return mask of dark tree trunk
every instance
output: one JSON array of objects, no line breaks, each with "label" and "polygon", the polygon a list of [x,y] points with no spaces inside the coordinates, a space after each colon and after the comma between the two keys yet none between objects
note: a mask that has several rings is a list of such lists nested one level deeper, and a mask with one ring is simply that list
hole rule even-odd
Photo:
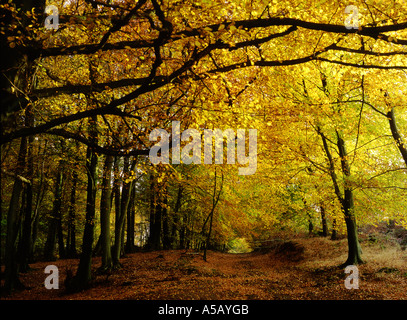
[{"label": "dark tree trunk", "polygon": [[[181,205],[182,193],[183,189],[181,185],[179,185],[177,194],[177,198],[175,204],[173,212],[173,221],[171,235],[171,242],[173,247],[176,248],[181,246],[177,246],[177,230],[181,230],[180,221],[179,213]],[[179,232],[181,235],[181,231]]]},{"label": "dark tree trunk", "polygon": [[[32,217],[33,222],[32,227],[32,239],[30,242],[30,252],[29,254],[30,258],[30,262],[34,261],[35,246],[38,233],[38,228],[40,217],[40,211],[39,209],[45,195],[47,187],[47,185],[44,181],[44,175],[45,155],[44,155],[42,159],[41,168],[38,173],[39,179],[39,183],[33,213],[33,219]],[[42,150],[45,150],[47,145],[47,139],[44,143],[44,146]],[[40,149],[37,154],[45,154]]]},{"label": "dark tree trunk", "polygon": [[407,149],[399,132],[396,123],[394,111],[393,107],[387,114],[387,116],[389,123],[392,135],[395,142],[405,163],[406,167],[407,165]]},{"label": "dark tree trunk", "polygon": [[162,193],[163,201],[162,213],[163,231],[163,248],[168,251],[171,247],[171,242],[170,225],[169,216],[167,208],[168,201],[167,194],[166,190],[163,190],[163,195]]},{"label": "dark tree trunk", "polygon": [[308,229],[309,235],[312,235],[313,233],[314,226],[312,220],[312,219],[309,215],[308,222]]},{"label": "dark tree trunk", "polygon": [[[79,265],[75,276],[67,284],[67,291],[79,291],[88,287],[92,278],[91,271],[92,249],[94,238],[94,228],[96,208],[97,177],[97,172],[98,156],[89,146],[87,149],[86,165],[88,181],[87,186],[87,199],[86,206],[85,225],[83,237],[82,250]],[[97,131],[96,127],[97,119],[95,116],[89,120],[89,128],[90,126],[89,134],[94,143],[97,143]]]},{"label": "dark tree trunk", "polygon": [[77,256],[76,245],[76,228],[75,224],[76,208],[76,192],[77,186],[78,176],[77,172],[73,172],[72,180],[72,184],[70,197],[70,201],[68,215],[68,234],[67,239],[66,254],[68,258],[73,258]]},{"label": "dark tree trunk", "polygon": [[111,253],[111,246],[110,223],[111,201],[112,186],[111,185],[111,179],[114,157],[110,155],[106,156],[103,172],[102,192],[101,197],[100,208],[101,230],[101,244],[102,260],[102,264],[100,269],[104,272],[104,271],[108,271],[112,268],[113,264]]},{"label": "dark tree trunk", "polygon": [[[121,266],[120,262],[120,258],[124,251],[124,239],[125,225],[130,197],[130,192],[134,183],[134,181],[127,182],[125,180],[122,184],[122,191],[120,197],[120,191],[119,184],[116,185],[115,195],[116,199],[116,213],[115,236],[115,242],[113,250],[113,259],[114,267],[116,268]],[[130,172],[134,170],[136,163],[136,159],[134,159],[129,169],[129,165],[130,161],[128,157],[124,157],[123,175],[126,179],[130,176]]]},{"label": "dark tree trunk", "polygon": [[29,252],[31,244],[31,235],[32,213],[32,184],[26,184],[24,192],[25,192],[25,199],[23,204],[23,208],[24,218],[23,227],[21,237],[19,244],[18,253],[19,267],[21,272],[27,272],[29,269]]},{"label": "dark tree trunk", "polygon": [[[224,177],[223,172],[222,173],[221,178],[221,182],[218,193],[217,190],[217,172],[215,168],[214,185],[214,186],[212,198],[212,206],[211,211],[209,215],[210,219],[209,224],[209,229],[204,246],[204,250],[203,257],[204,261],[207,261],[207,249],[209,248],[213,222],[213,218],[214,212],[220,198],[221,193],[222,193]],[[204,226],[205,228],[205,223]]]},{"label": "dark tree trunk", "polygon": [[322,235],[323,237],[327,237],[328,235],[328,229],[326,216],[325,209],[323,205],[320,205],[321,218],[322,230]]},{"label": "dark tree trunk", "polygon": [[114,182],[113,189],[115,208],[115,224],[114,243],[112,255],[114,266],[116,263],[118,268],[120,265],[119,260],[120,256],[120,252],[118,257],[116,260],[116,251],[117,253],[116,245],[121,240],[117,238],[120,234],[119,225],[120,216],[121,212],[121,197],[122,181],[120,173],[120,157],[115,157],[114,164]]},{"label": "dark tree trunk", "polygon": [[337,142],[339,153],[341,159],[341,163],[342,171],[346,179],[344,189],[344,195],[342,203],[343,211],[347,229],[348,243],[348,258],[344,265],[356,265],[364,262],[361,257],[361,249],[360,244],[358,238],[358,234],[355,215],[354,214],[354,206],[353,193],[350,186],[347,181],[350,177],[350,169],[349,164],[347,160],[347,154],[344,141],[337,131]]},{"label": "dark tree trunk", "polygon": [[150,212],[150,235],[148,241],[148,248],[151,250],[157,250],[161,249],[161,236],[162,214],[162,207],[160,203],[157,203]]},{"label": "dark tree trunk", "polygon": [[361,258],[361,250],[359,242],[354,212],[353,193],[347,181],[350,177],[350,168],[347,159],[347,155],[344,141],[337,131],[337,146],[341,161],[342,172],[345,176],[344,189],[344,195],[342,196],[338,183],[332,156],[329,149],[325,135],[321,131],[318,127],[318,134],[321,136],[325,153],[328,159],[329,171],[334,187],[335,193],[341,205],[347,228],[348,250],[348,257],[344,265],[355,265],[364,262]]},{"label": "dark tree trunk", "polygon": [[23,180],[18,176],[18,172],[21,172],[25,165],[27,149],[27,138],[23,137],[21,140],[19,153],[16,166],[16,179],[15,177],[7,218],[7,229],[5,253],[5,282],[4,287],[6,292],[10,293],[13,289],[22,287],[22,285],[18,278],[19,268],[17,261],[17,237],[21,219],[19,207],[20,198],[23,187]]},{"label": "dark tree trunk", "polygon": [[334,217],[332,224],[331,240],[336,240],[338,239],[337,234],[337,223],[335,218]]},{"label": "dark tree trunk", "polygon": [[[28,137],[27,154],[27,168],[26,177],[31,183],[25,184],[24,220],[21,239],[20,240],[18,253],[20,268],[20,272],[27,272],[29,269],[29,265],[31,241],[32,212],[33,198],[32,186],[33,180],[33,146],[34,136]],[[31,107],[27,107],[26,113],[26,117],[25,121],[27,126],[31,126],[34,124],[34,120],[32,112]]]},{"label": "dark tree trunk", "polygon": [[135,205],[135,185],[133,182],[130,194],[130,199],[128,208],[127,213],[127,236],[125,250],[126,252],[131,253],[135,252],[135,212],[136,214]]},{"label": "dark tree trunk", "polygon": [[56,260],[55,252],[57,231],[58,233],[61,221],[61,214],[62,194],[63,162],[64,161],[60,160],[56,177],[55,184],[55,197],[54,199],[52,215],[49,222],[49,226],[47,240],[45,244],[44,253],[44,258],[49,261]]},{"label": "dark tree trunk", "polygon": [[150,226],[148,242],[147,246],[149,250],[159,250],[161,247],[161,241],[160,236],[161,238],[162,210],[160,200],[155,189],[155,183],[153,174],[151,174],[150,179],[150,215],[149,220]]},{"label": "dark tree trunk", "polygon": [[[20,27],[24,30],[29,21],[23,21],[22,25],[18,25],[16,29],[11,34],[0,33],[0,49],[2,58],[0,60],[0,111],[1,115],[0,126],[0,138],[3,143],[3,134],[5,127],[14,126],[16,121],[16,112],[27,107],[27,100],[20,92],[29,93],[29,81],[32,75],[32,61],[25,55],[21,54],[17,48],[10,48],[7,38],[13,36],[18,36],[17,31],[21,32]],[[18,210],[21,193],[23,189],[23,180],[16,176],[13,187],[13,189],[7,216],[6,234],[5,263],[5,288],[6,292],[11,292],[13,288],[21,286],[18,276],[19,269],[17,261],[17,236],[21,220]],[[18,0],[13,2],[22,12],[31,11],[34,6],[43,12],[45,7],[45,1],[22,0]],[[25,160],[27,153],[27,138],[22,138],[16,167],[16,175],[21,174],[25,165]],[[0,7],[0,13],[2,16],[1,26],[16,25],[9,11]]]}]

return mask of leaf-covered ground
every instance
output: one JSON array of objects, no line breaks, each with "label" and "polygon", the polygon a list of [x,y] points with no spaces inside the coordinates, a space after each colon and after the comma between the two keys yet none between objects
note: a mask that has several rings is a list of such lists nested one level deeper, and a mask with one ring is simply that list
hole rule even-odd
[{"label": "leaf-covered ground", "polygon": [[[130,254],[122,259],[123,268],[109,275],[96,275],[92,287],[85,291],[73,294],[65,294],[63,284],[67,270],[75,271],[78,260],[61,260],[54,262],[40,262],[30,265],[34,269],[20,277],[22,282],[31,289],[14,293],[6,299],[175,299],[332,299],[407,299],[407,251],[396,247],[366,241],[362,243],[363,255],[367,263],[359,267],[360,278],[359,289],[349,290],[345,288],[344,281],[347,275],[337,266],[346,260],[346,240],[332,241],[322,238],[310,238],[306,239],[294,239],[276,247],[272,250],[242,254],[230,254],[209,251],[208,261],[204,262],[201,255],[179,250],[149,252]],[[60,270],[60,290],[47,290],[44,286],[44,268],[49,264],[55,264]],[[93,264],[95,271],[100,264],[100,258],[95,258]]]}]

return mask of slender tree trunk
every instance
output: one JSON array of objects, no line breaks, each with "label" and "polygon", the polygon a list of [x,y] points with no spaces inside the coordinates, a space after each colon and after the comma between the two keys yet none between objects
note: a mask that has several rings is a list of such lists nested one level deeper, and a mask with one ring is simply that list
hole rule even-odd
[{"label": "slender tree trunk", "polygon": [[[26,184],[25,187],[24,219],[23,224],[22,234],[19,245],[20,246],[18,254],[20,267],[20,272],[27,272],[29,269],[29,264],[28,266],[30,256],[31,238],[32,215],[33,197],[32,187],[33,179],[33,146],[34,136],[28,137],[27,154],[27,168],[26,177],[31,183]],[[28,106],[26,112],[26,117],[25,121],[27,126],[34,126],[34,119],[31,106]]]},{"label": "slender tree trunk", "polygon": [[321,204],[320,207],[321,217],[322,231],[322,235],[323,237],[327,237],[328,235],[328,229],[326,215],[325,211],[325,207]]},{"label": "slender tree trunk", "polygon": [[407,148],[404,143],[402,138],[397,127],[395,118],[394,109],[393,107],[387,114],[387,116],[389,123],[392,135],[395,142],[405,163],[405,164],[407,168]]},{"label": "slender tree trunk", "polygon": [[[122,180],[119,176],[119,172],[116,172],[117,176],[115,179],[115,234],[113,250],[113,263],[115,268],[121,267],[120,259],[121,253],[122,226],[124,225],[124,219],[125,217],[121,214],[123,213],[122,206],[122,193],[124,188]],[[124,167],[123,171],[126,170],[126,166],[128,166],[126,158],[124,158]]]},{"label": "slender tree trunk", "polygon": [[313,234],[314,226],[313,224],[311,215],[308,214],[308,229],[309,235],[312,235]]},{"label": "slender tree trunk", "polygon": [[117,260],[121,257],[119,256],[116,260],[116,254],[117,250],[116,245],[119,241],[118,237],[120,233],[119,227],[119,223],[121,210],[121,197],[122,181],[120,173],[120,157],[115,157],[114,164],[114,182],[113,189],[115,208],[115,226],[114,241],[114,245],[112,249],[112,254],[113,262],[114,266],[119,267],[121,263]]},{"label": "slender tree trunk", "polygon": [[148,244],[147,246],[149,250],[159,250],[161,247],[160,239],[161,235],[162,215],[161,199],[156,195],[158,194],[155,189],[155,183],[153,174],[151,174],[150,179],[150,211],[149,224],[150,222]]},{"label": "slender tree trunk", "polygon": [[[59,254],[59,258],[63,259],[66,258],[66,253],[65,248],[63,235],[62,218],[62,213],[61,206],[59,210],[58,210],[57,229],[58,248]],[[61,192],[60,207],[62,203],[62,183],[61,185]],[[64,174],[63,176],[63,182],[64,180]]]},{"label": "slender tree trunk", "polygon": [[[181,225],[180,220],[179,212],[181,205],[182,192],[183,190],[182,185],[179,185],[178,188],[177,197],[174,208],[173,213],[173,221],[171,235],[171,243],[174,248],[181,247],[179,246],[181,245],[177,246],[177,230],[180,230],[181,230]],[[181,233],[181,231],[180,231],[180,235]]]},{"label": "slender tree trunk", "polygon": [[76,192],[77,186],[78,176],[77,172],[73,171],[72,182],[69,208],[68,215],[68,227],[67,246],[67,250],[66,254],[68,258],[73,258],[77,256],[76,245],[76,228],[75,224],[76,208]]},{"label": "slender tree trunk", "polygon": [[337,223],[336,218],[334,218],[332,224],[331,240],[336,240],[338,239],[337,234]]},{"label": "slender tree trunk", "polygon": [[[86,215],[85,216],[85,225],[83,237],[82,250],[79,265],[76,274],[73,279],[67,282],[67,291],[79,291],[88,287],[92,278],[91,271],[92,249],[94,238],[94,228],[96,208],[97,177],[97,171],[98,157],[94,151],[89,147],[87,148],[86,166],[88,179],[87,190]],[[97,132],[96,128],[97,118],[96,116],[89,120],[90,129],[89,133],[93,142],[97,143]]]},{"label": "slender tree trunk", "polygon": [[111,253],[111,246],[110,223],[111,201],[111,197],[112,189],[111,180],[114,157],[110,155],[106,156],[103,172],[102,192],[101,197],[100,208],[101,230],[101,242],[102,260],[102,264],[100,269],[103,271],[108,271],[112,268],[113,264]]},{"label": "slender tree trunk", "polygon": [[151,209],[150,207],[150,232],[148,240],[148,246],[149,250],[157,250],[161,249],[161,238],[162,216],[162,207],[160,203],[156,203]]},{"label": "slender tree trunk", "polygon": [[[37,171],[39,171],[38,177],[39,181],[38,190],[33,211],[33,216],[32,221],[33,219],[32,232],[32,239],[30,242],[30,252],[29,254],[31,263],[34,260],[35,246],[38,233],[38,228],[40,217],[40,212],[39,208],[44,198],[46,192],[47,186],[44,182],[44,174],[45,156],[43,156],[41,165],[41,169]],[[42,150],[45,150],[47,145],[47,141],[45,141],[44,146]],[[40,148],[38,154],[43,153]]]},{"label": "slender tree trunk", "polygon": [[186,222],[187,219],[186,219],[185,215],[183,215],[181,223],[181,227],[179,233],[179,248],[181,249],[185,249],[186,247],[186,227],[187,223]]},{"label": "slender tree trunk", "polygon": [[[130,192],[135,181],[126,182],[125,180],[122,184],[122,191],[120,197],[120,189],[117,189],[118,186],[116,186],[116,214],[115,237],[115,241],[113,253],[113,259],[114,267],[120,267],[121,265],[119,260],[123,251],[124,245],[124,239],[125,225],[127,214],[128,207],[130,199]],[[123,174],[125,178],[129,177],[131,171],[134,171],[137,159],[134,159],[129,169],[129,158],[124,158]]]},{"label": "slender tree trunk", "polygon": [[163,203],[164,205],[162,209],[163,230],[163,248],[168,251],[171,247],[171,243],[170,226],[169,216],[167,207],[168,201],[167,191],[165,187],[164,186],[162,195],[163,197]]},{"label": "slender tree trunk", "polygon": [[345,177],[344,195],[343,202],[343,208],[345,221],[347,229],[348,241],[348,258],[344,265],[356,265],[364,262],[361,257],[361,249],[360,244],[358,238],[358,234],[355,215],[354,214],[354,207],[353,192],[349,184],[348,180],[351,174],[349,164],[347,158],[347,154],[345,146],[345,142],[337,131],[337,142],[339,153],[341,159],[341,163],[342,171]]},{"label": "slender tree trunk", "polygon": [[126,246],[125,251],[129,253],[131,253],[135,252],[135,212],[136,214],[135,205],[135,185],[133,182],[130,194],[130,199],[128,208],[127,213],[127,233]]},{"label": "slender tree trunk", "polygon": [[25,192],[25,199],[23,207],[24,218],[22,232],[19,244],[18,253],[19,264],[20,272],[27,272],[29,269],[29,251],[31,244],[31,235],[32,213],[32,184],[26,184],[24,192]]},{"label": "slender tree trunk", "polygon": [[62,195],[62,184],[63,172],[62,174],[63,168],[63,160],[60,160],[56,177],[55,184],[55,197],[54,199],[52,215],[50,219],[49,224],[47,240],[45,244],[44,253],[44,258],[49,261],[56,260],[55,252],[56,242],[57,233],[59,229],[61,213]]},{"label": "slender tree trunk", "polygon": [[7,217],[7,229],[5,253],[5,283],[4,285],[6,292],[10,293],[15,288],[21,288],[22,285],[18,278],[19,268],[17,261],[17,237],[21,218],[19,214],[19,205],[21,193],[23,189],[23,182],[17,175],[19,170],[21,171],[25,165],[27,149],[27,138],[23,137],[21,140],[19,153],[17,161],[16,170],[17,174],[15,179]]},{"label": "slender tree trunk", "polygon": [[214,212],[220,198],[221,192],[222,194],[224,176],[222,171],[221,182],[221,184],[218,192],[216,196],[217,188],[217,172],[215,168],[214,186],[212,200],[212,206],[211,211],[209,215],[210,219],[209,224],[209,232],[208,230],[206,241],[204,245],[204,250],[203,257],[204,261],[207,261],[207,250],[210,244],[210,240],[212,229]]}]

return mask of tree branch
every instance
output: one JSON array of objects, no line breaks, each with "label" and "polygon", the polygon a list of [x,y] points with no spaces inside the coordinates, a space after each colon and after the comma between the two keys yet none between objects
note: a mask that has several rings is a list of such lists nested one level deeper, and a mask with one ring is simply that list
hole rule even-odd
[{"label": "tree branch", "polygon": [[96,152],[100,154],[116,156],[132,156],[145,155],[149,155],[149,149],[133,150],[129,150],[125,147],[121,147],[120,149],[114,148],[109,148],[103,147],[84,137],[78,134],[73,133],[65,130],[66,129],[52,129],[43,133],[50,134],[60,136],[69,139],[73,139],[82,143],[86,145],[92,149]]}]

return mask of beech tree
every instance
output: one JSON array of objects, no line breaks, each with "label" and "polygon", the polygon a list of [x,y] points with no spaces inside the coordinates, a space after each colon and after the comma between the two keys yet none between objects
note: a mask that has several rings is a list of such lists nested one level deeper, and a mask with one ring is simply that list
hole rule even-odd
[{"label": "beech tree", "polygon": [[[320,194],[307,196],[306,206],[325,204],[330,210],[326,217],[340,224],[342,212],[347,229],[349,257],[345,264],[361,262],[355,220],[364,192],[385,175],[395,173],[405,174],[405,167],[384,168],[386,153],[381,149],[377,156],[383,160],[373,159],[371,149],[383,134],[368,127],[383,123],[365,112],[368,105],[378,116],[386,116],[391,134],[406,166],[406,153],[402,135],[396,125],[395,110],[404,110],[405,101],[402,95],[407,23],[404,18],[407,9],[400,0],[390,4],[364,1],[357,4],[360,15],[359,27],[346,27],[345,3],[284,0],[277,3],[266,1],[162,1],[158,0],[120,1],[81,0],[63,1],[58,7],[58,26],[51,31],[44,27],[46,1],[14,0],[0,6],[1,83],[1,124],[2,172],[7,172],[7,192],[2,190],[2,206],[7,212],[6,238],[6,286],[9,291],[18,284],[18,265],[24,266],[27,253],[21,250],[22,260],[16,260],[17,242],[28,243],[35,215],[32,198],[41,199],[41,187],[33,193],[34,146],[52,137],[64,138],[69,148],[76,148],[83,161],[72,181],[70,219],[84,218],[81,257],[77,273],[70,284],[74,290],[85,288],[91,280],[91,260],[99,203],[100,208],[103,269],[110,269],[110,209],[115,208],[114,244],[111,258],[114,266],[119,267],[124,248],[124,233],[133,233],[133,211],[136,199],[132,195],[139,182],[137,176],[145,175],[145,192],[149,194],[149,244],[151,248],[171,247],[170,229],[176,239],[178,227],[179,246],[184,247],[187,241],[203,244],[201,230],[206,225],[202,208],[211,201],[195,190],[209,188],[194,181],[203,176],[199,171],[186,173],[176,166],[156,167],[143,161],[152,145],[148,134],[155,128],[169,129],[173,120],[181,121],[184,128],[257,128],[260,133],[258,151],[259,164],[256,177],[232,178],[235,173],[227,171],[222,183],[224,203],[213,202],[206,245],[213,232],[222,241],[229,237],[225,231],[239,230],[247,236],[257,236],[242,230],[245,221],[262,234],[287,217],[286,212],[305,212],[304,205],[288,199],[287,184],[301,185],[304,190],[321,190]],[[61,221],[59,172],[49,172],[55,177],[54,216]],[[86,184],[86,205],[74,202],[80,183]],[[70,223],[68,252],[74,253],[76,228]],[[48,255],[54,254],[54,226],[50,225]],[[351,171],[351,166],[369,173],[370,181]],[[62,228],[59,224],[59,244],[60,254],[65,249]],[[362,170],[363,162],[374,161],[378,168]],[[267,192],[268,201],[257,200],[254,195]],[[98,203],[98,181],[102,182],[103,190]],[[386,97],[379,90],[383,85],[390,91]],[[132,248],[133,237],[127,234],[128,248]],[[332,200],[332,184],[339,205]],[[238,199],[242,206],[227,205]],[[189,213],[181,208],[183,204],[190,206]],[[215,207],[223,213],[214,216]],[[391,90],[395,79],[398,85]],[[348,141],[356,136],[356,143]]]}]

